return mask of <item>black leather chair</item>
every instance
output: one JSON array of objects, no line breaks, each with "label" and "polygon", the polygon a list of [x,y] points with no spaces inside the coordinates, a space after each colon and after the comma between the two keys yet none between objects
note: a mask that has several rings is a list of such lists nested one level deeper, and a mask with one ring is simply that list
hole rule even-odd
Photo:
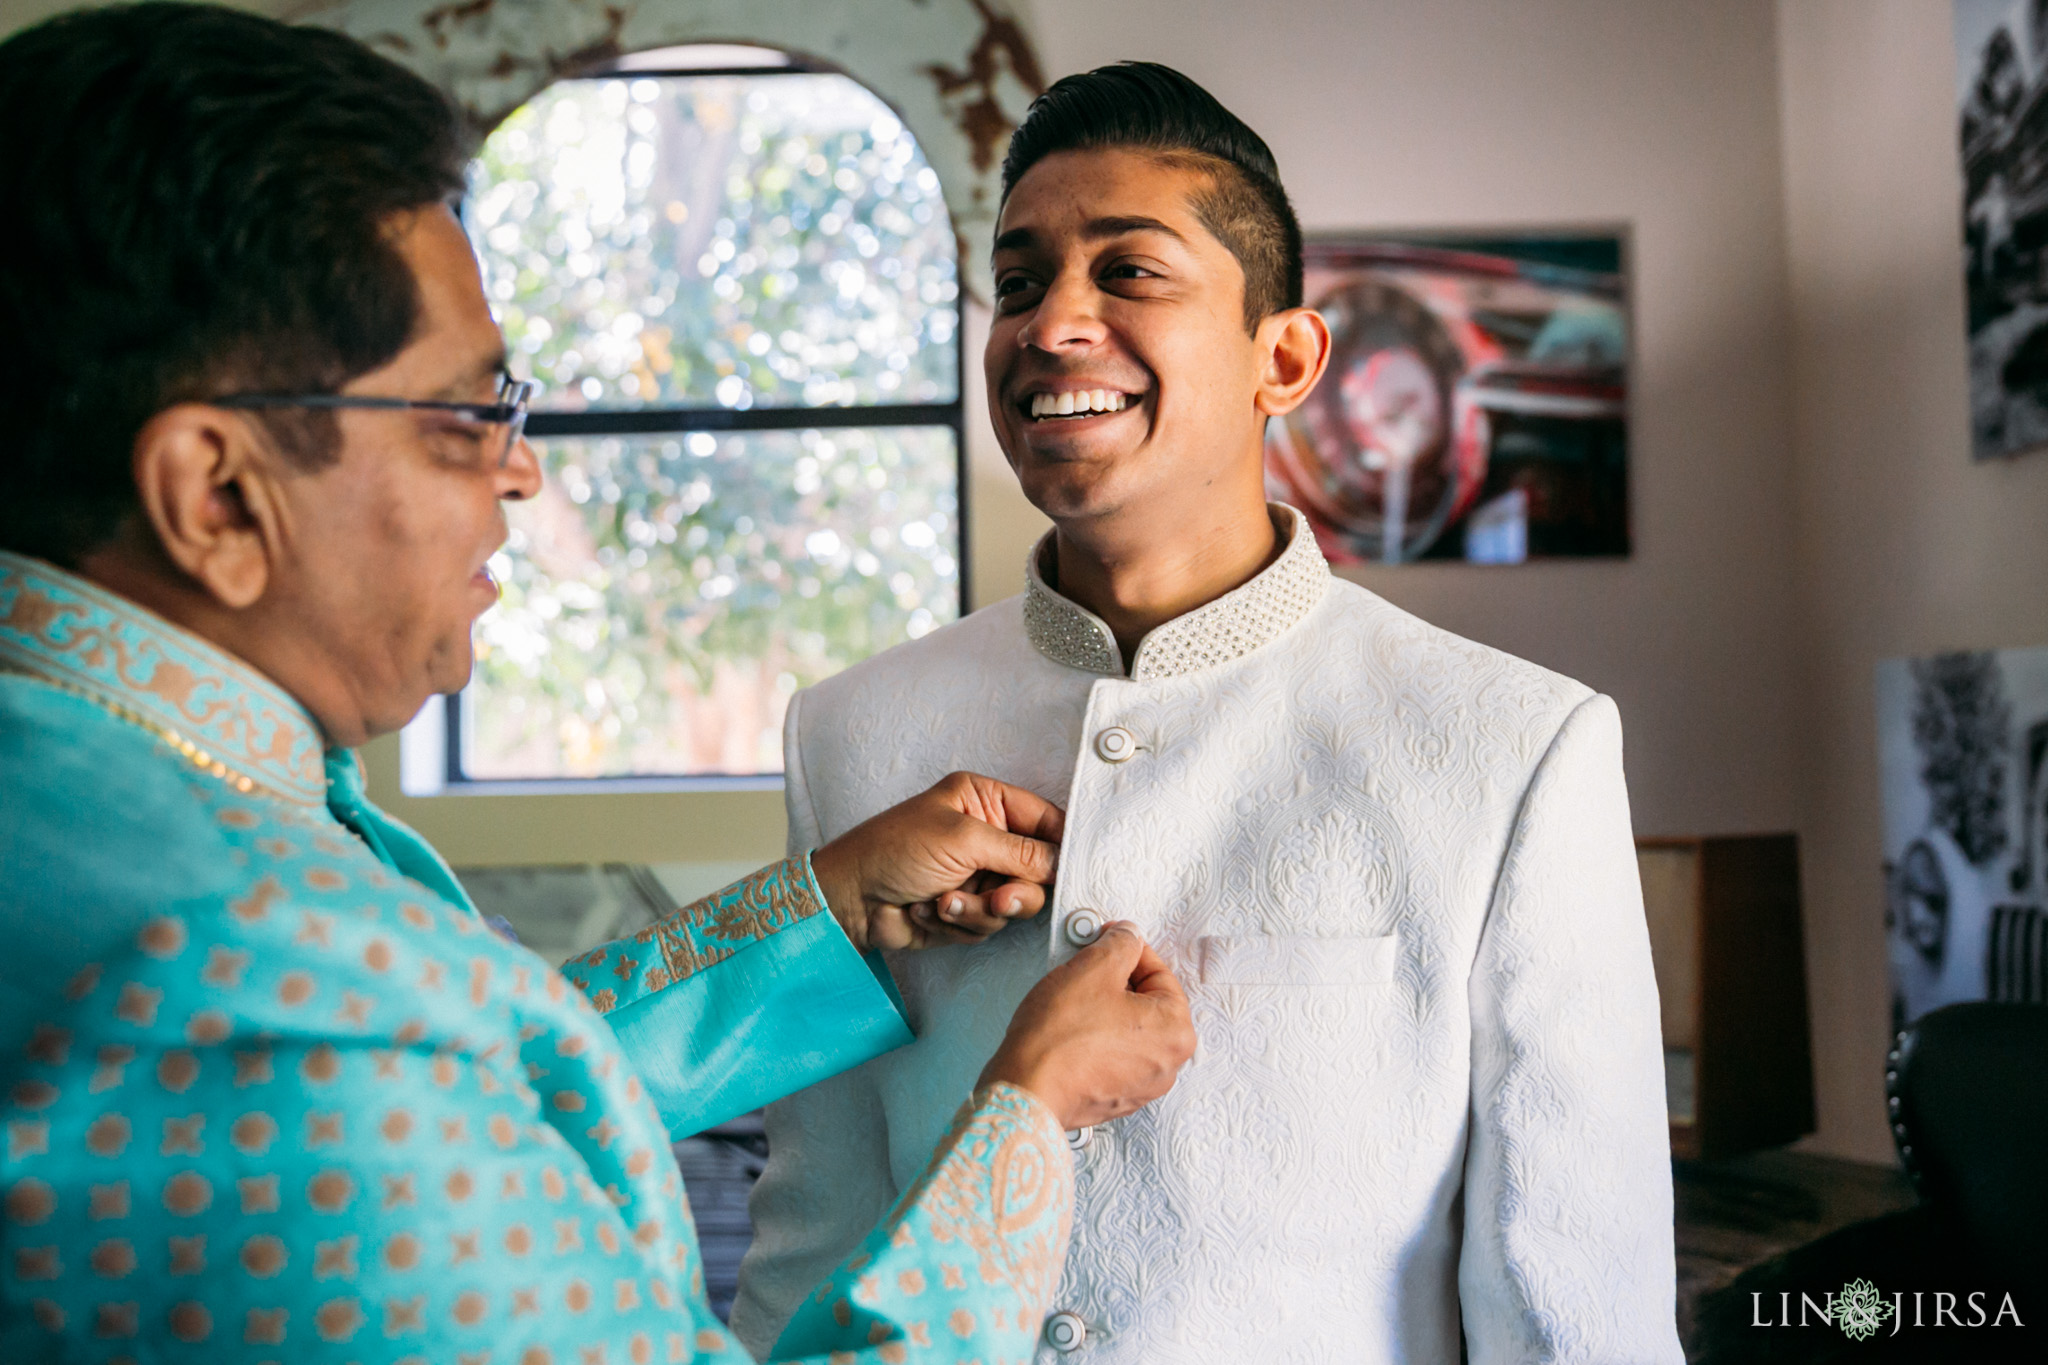
[{"label": "black leather chair", "polygon": [[[1745,1273],[1702,1301],[1692,1359],[1705,1365],[1820,1365],[1824,1362],[2048,1362],[2048,1005],[1977,1002],[1949,1006],[1926,1014],[1900,1034],[1887,1062],[1887,1102],[1898,1153],[1922,1201],[1913,1209],[1851,1225]],[[1968,1322],[1973,1291],[1995,1316],[2009,1292],[2022,1326],[1903,1326],[1895,1335],[1889,1321],[1870,1339],[1860,1341],[1830,1327],[1756,1327],[1757,1318],[1776,1322],[1780,1305],[1808,1295],[1818,1304],[1856,1278],[1873,1282],[1886,1297],[1903,1290],[1910,1324],[1918,1291],[1923,1321],[1931,1317],[1936,1294],[1952,1294],[1958,1320]]]},{"label": "black leather chair", "polygon": [[1929,1013],[1900,1034],[1887,1071],[1888,1104],[1900,1157],[1924,1204],[1936,1212],[1992,1273],[2040,1285],[2048,1281],[2048,1005],[1977,1002],[1949,1006]]}]

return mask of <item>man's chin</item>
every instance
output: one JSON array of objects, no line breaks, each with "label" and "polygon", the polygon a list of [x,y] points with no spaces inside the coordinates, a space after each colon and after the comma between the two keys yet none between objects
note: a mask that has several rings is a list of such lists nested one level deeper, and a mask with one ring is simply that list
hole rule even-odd
[{"label": "man's chin", "polygon": [[1126,501],[1113,471],[1094,465],[1077,462],[1052,464],[1032,460],[1018,470],[1020,487],[1028,501],[1044,515],[1057,522],[1083,521],[1113,513]]},{"label": "man's chin", "polygon": [[475,666],[474,648],[466,632],[458,647],[451,649],[445,657],[437,659],[432,679],[432,691],[438,695],[450,695],[462,691],[470,682]]},{"label": "man's chin", "polygon": [[469,684],[474,670],[475,658],[473,643],[468,630],[464,629],[459,635],[452,638],[434,655],[426,671],[425,689],[414,708],[414,714],[432,696],[452,695],[461,691]]}]

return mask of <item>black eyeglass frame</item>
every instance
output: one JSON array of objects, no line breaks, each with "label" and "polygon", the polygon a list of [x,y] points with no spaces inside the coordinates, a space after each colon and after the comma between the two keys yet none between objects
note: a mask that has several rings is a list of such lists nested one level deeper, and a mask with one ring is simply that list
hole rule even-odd
[{"label": "black eyeglass frame", "polygon": [[503,468],[524,433],[536,384],[506,376],[501,382],[498,400],[488,403],[409,399],[362,395],[312,394],[238,394],[209,400],[215,406],[239,410],[287,408],[446,412],[485,426],[505,426],[505,441],[493,468]]}]

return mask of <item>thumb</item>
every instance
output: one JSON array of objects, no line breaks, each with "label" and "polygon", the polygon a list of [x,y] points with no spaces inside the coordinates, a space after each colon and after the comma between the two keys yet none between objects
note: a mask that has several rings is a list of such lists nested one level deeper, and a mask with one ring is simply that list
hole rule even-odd
[{"label": "thumb", "polygon": [[1062,838],[1064,831],[1064,810],[1027,789],[989,778],[984,798],[993,806],[996,819],[992,821],[1002,828],[1031,835],[1055,843]]},{"label": "thumb", "polygon": [[1010,879],[1050,885],[1057,870],[1058,845],[1023,835],[1007,832],[972,817],[964,817],[961,857],[977,868]]},{"label": "thumb", "polygon": [[1130,988],[1135,970],[1148,955],[1158,960],[1134,925],[1127,921],[1114,921],[1105,926],[1096,941],[1080,950],[1070,962],[1078,973],[1112,985],[1119,991]]},{"label": "thumb", "polygon": [[1141,944],[1141,953],[1129,976],[1129,989],[1136,994],[1156,999],[1186,1002],[1185,990],[1175,974],[1149,944]]}]

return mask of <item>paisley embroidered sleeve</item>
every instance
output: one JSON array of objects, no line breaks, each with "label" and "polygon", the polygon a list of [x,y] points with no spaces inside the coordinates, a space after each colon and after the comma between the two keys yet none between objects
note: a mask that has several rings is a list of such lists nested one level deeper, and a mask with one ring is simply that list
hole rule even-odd
[{"label": "paisley embroidered sleeve", "polygon": [[738,950],[827,911],[805,855],[785,859],[686,906],[677,908],[628,938],[607,943],[562,965],[563,973],[582,988],[602,1014],[608,1013],[730,958]]},{"label": "paisley embroidered sleeve", "polygon": [[645,1081],[673,1137],[684,1138],[912,1041],[899,999],[880,956],[856,951],[826,907],[804,855],[795,855],[660,919],[655,925],[565,963],[561,971],[603,1012]]},{"label": "paisley embroidered sleeve", "polygon": [[976,1092],[920,1176],[844,1265],[804,1300],[776,1345],[772,1361],[849,1365],[1030,1359],[1065,1258],[1075,1190],[1071,1157],[1055,1115],[1028,1093],[1005,1083]]}]

